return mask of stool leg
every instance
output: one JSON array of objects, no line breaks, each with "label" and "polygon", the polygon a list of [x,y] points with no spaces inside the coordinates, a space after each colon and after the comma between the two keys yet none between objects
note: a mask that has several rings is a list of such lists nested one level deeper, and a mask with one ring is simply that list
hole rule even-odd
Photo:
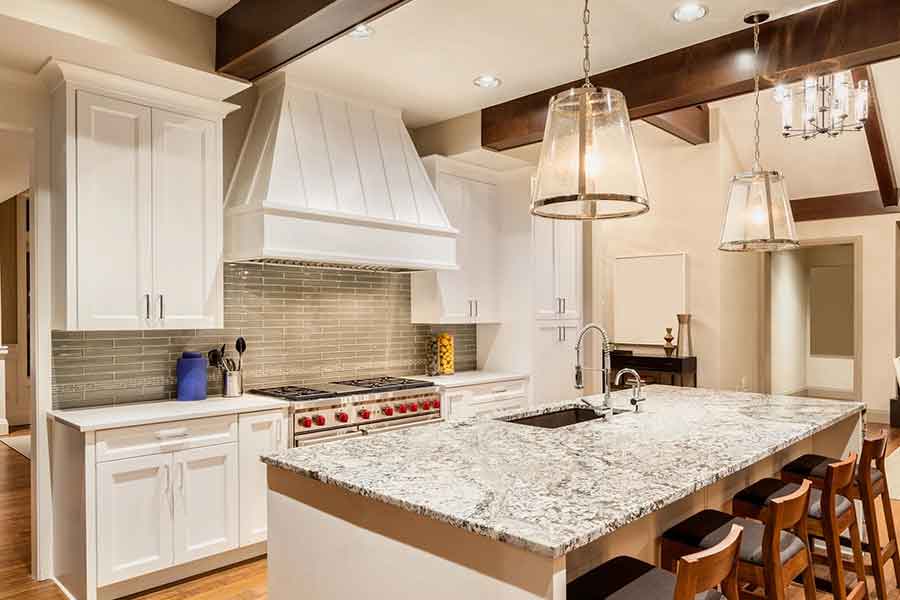
[{"label": "stool leg", "polygon": [[888,489],[886,480],[881,496],[883,505],[883,509],[888,535],[888,539],[892,544],[894,551],[892,557],[894,567],[896,583],[897,587],[900,588],[900,550],[897,546],[897,534],[893,514],[892,505]]},{"label": "stool leg", "polygon": [[864,593],[864,597],[868,598],[868,589],[861,545],[859,528],[854,509],[850,509],[853,513],[853,520],[850,526],[850,533],[852,546],[854,557],[855,569],[858,581],[862,583]]},{"label": "stool leg", "polygon": [[825,541],[829,564],[829,568],[831,580],[832,593],[835,600],[846,600],[846,585],[843,571],[841,550],[839,532],[835,531],[834,523],[829,523],[826,517],[825,536]]},{"label": "stool leg", "polygon": [[876,505],[873,498],[865,493],[860,493],[860,498],[862,503],[868,541],[868,545],[877,596],[878,600],[887,600],[887,591],[882,558],[882,548],[878,526]]},{"label": "stool leg", "polygon": [[804,600],[816,600],[816,592],[815,579],[813,571],[813,565],[811,553],[807,547],[808,559],[809,563],[803,573],[804,596]]}]

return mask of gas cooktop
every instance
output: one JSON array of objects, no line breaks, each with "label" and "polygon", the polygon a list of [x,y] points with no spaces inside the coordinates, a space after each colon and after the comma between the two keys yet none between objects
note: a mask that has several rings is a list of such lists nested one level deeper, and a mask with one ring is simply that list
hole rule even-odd
[{"label": "gas cooktop", "polygon": [[294,402],[318,400],[374,392],[386,392],[420,388],[433,386],[432,382],[403,378],[386,376],[334,382],[323,384],[313,384],[309,386],[286,386],[256,389],[250,391],[253,393],[276,397]]}]

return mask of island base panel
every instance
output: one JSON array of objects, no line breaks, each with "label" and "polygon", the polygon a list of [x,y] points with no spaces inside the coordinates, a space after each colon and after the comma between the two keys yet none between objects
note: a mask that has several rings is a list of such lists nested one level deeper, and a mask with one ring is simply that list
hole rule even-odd
[{"label": "island base panel", "polygon": [[362,496],[278,468],[268,467],[269,554],[268,559],[269,595],[270,600],[316,599],[391,600],[426,597],[432,600],[457,600],[461,598],[490,598],[494,600],[565,600],[565,557],[553,558],[537,554]]},{"label": "island base panel", "polygon": [[863,436],[860,415],[855,415],[763,459],[756,463],[629,524],[589,544],[575,550],[566,556],[566,567],[567,579],[571,581],[610,559],[620,555],[630,555],[654,564],[659,564],[659,539],[661,534],[676,524],[704,509],[709,508],[730,512],[732,499],[736,493],[764,477],[779,477],[781,469],[784,465],[805,453],[815,453],[827,456],[845,456],[851,452],[860,453]]}]

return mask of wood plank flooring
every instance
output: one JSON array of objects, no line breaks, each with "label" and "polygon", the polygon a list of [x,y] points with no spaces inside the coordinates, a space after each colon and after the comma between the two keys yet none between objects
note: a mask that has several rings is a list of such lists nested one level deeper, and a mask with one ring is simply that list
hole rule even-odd
[{"label": "wood plank flooring", "polygon": [[[0,443],[0,600],[67,600],[52,582],[35,582],[30,577],[30,465],[27,459]],[[135,600],[261,600],[266,599],[266,560],[260,558],[131,597]],[[889,600],[900,600],[900,591],[896,586],[896,577],[891,566],[886,566],[886,576],[890,591]],[[891,429],[889,451],[894,452],[900,445],[900,429]],[[802,589],[798,587],[790,591],[788,600],[803,600]],[[870,597],[875,599],[874,584],[869,577]],[[895,514],[900,515],[900,501],[894,501]],[[831,597],[828,593],[820,593],[817,599],[824,600]],[[28,435],[28,430],[20,430],[13,435]]]}]

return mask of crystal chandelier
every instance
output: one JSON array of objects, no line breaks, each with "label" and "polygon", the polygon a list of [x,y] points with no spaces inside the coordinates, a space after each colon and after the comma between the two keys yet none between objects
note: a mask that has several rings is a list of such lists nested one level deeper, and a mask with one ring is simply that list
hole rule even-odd
[{"label": "crystal chandelier", "polygon": [[[846,131],[859,131],[863,129],[868,118],[869,110],[869,85],[867,80],[860,80],[854,88],[849,73],[845,71],[817,77],[809,77],[801,85],[795,86],[780,85],[776,87],[775,98],[781,105],[782,136],[787,137],[802,137],[805,141],[820,135],[835,137]],[[801,127],[794,127],[796,109],[794,99],[795,95],[800,98]]]},{"label": "crystal chandelier", "polygon": [[773,251],[794,248],[799,245],[789,198],[783,175],[776,171],[763,170],[760,160],[760,131],[759,46],[759,25],[770,17],[768,12],[756,12],[745,16],[745,22],[753,24],[754,46],[754,91],[755,95],[754,146],[754,159],[752,171],[734,176],[731,181],[719,249],[725,251]]},{"label": "crystal chandelier", "polygon": [[531,213],[545,218],[578,220],[608,219],[641,215],[649,210],[645,184],[631,128],[629,114],[624,95],[618,90],[594,87],[590,80],[590,9],[585,0],[583,19],[584,56],[583,61],[584,85],[555,95],[550,101],[540,159],[533,189]]}]

